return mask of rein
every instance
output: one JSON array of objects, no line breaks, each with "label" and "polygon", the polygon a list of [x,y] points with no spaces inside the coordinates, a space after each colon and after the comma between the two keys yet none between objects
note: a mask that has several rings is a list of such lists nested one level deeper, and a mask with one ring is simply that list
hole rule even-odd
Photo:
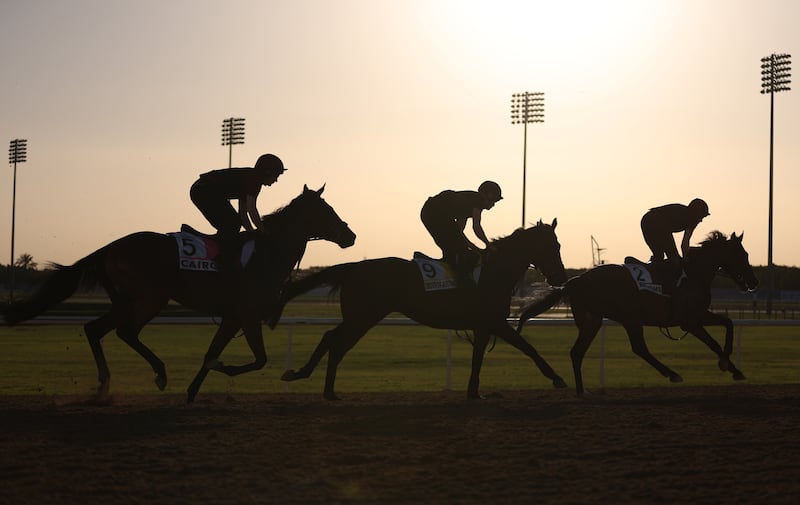
[{"label": "rein", "polygon": [[661,334],[671,340],[675,341],[679,341],[684,339],[689,333],[688,331],[685,331],[683,335],[679,337],[673,337],[668,327],[659,327],[659,330]]}]

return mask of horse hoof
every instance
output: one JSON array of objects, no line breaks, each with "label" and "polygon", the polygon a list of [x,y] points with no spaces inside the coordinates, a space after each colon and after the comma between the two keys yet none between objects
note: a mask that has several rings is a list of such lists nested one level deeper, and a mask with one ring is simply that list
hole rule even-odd
[{"label": "horse hoof", "polygon": [[567,386],[567,385],[563,378],[559,377],[556,377],[553,381],[553,386],[559,389],[568,387]]},{"label": "horse hoof", "polygon": [[683,382],[683,378],[679,375],[677,374],[675,374],[670,376],[670,382],[673,383],[681,383]]},{"label": "horse hoof", "polygon": [[733,379],[736,381],[746,380],[746,378],[744,374],[740,371],[737,370],[737,371],[733,373]]},{"label": "horse hoof", "polygon": [[720,370],[724,372],[729,370],[730,365],[730,361],[726,359],[720,359],[718,362],[718,366]]},{"label": "horse hoof", "polygon": [[165,376],[157,376],[155,379],[155,383],[160,391],[164,391],[165,388],[167,383],[167,380]]},{"label": "horse hoof", "polygon": [[295,370],[286,370],[282,375],[280,379],[281,380],[286,382],[290,382],[295,380],[297,379]]}]

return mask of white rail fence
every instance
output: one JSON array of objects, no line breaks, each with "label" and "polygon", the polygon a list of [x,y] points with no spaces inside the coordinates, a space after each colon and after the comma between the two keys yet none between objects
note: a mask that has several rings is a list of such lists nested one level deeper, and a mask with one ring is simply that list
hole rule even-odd
[{"label": "white rail fence", "polygon": [[[734,327],[734,341],[733,360],[736,367],[740,368],[744,327],[763,326],[800,326],[800,321],[794,320],[770,320],[742,319],[733,321]],[[340,323],[342,319],[334,318],[282,318],[280,324],[288,326],[287,335],[286,366],[287,370],[292,368],[292,344],[293,332],[295,325],[307,325],[334,326]],[[605,351],[606,327],[611,326],[620,326],[617,322],[610,320],[604,320],[595,345],[599,346],[599,375],[600,387],[605,387]],[[446,341],[445,370],[445,390],[451,390],[451,384],[453,330],[448,330]],[[572,318],[535,318],[526,322],[525,326],[575,326]],[[378,325],[414,326],[420,324],[412,320],[403,318],[386,318]],[[509,323],[516,327],[517,319],[509,319]],[[288,382],[284,387],[288,392]]]}]

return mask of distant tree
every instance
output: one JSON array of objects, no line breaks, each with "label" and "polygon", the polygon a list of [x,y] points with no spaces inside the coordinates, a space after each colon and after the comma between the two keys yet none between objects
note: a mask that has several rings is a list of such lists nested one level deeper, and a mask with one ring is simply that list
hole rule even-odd
[{"label": "distant tree", "polygon": [[38,264],[29,253],[22,253],[17,259],[14,264],[15,268],[26,270],[34,270],[37,268]]}]

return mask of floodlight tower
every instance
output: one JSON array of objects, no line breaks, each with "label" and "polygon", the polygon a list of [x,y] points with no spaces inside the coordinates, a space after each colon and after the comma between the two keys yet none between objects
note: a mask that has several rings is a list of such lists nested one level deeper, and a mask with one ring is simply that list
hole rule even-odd
[{"label": "floodlight tower", "polygon": [[527,137],[527,123],[544,123],[544,92],[525,92],[512,94],[511,105],[511,124],[524,124],[523,162],[522,203],[522,227],[525,228],[526,190],[526,171]]},{"label": "floodlight tower", "polygon": [[773,252],[773,148],[774,126],[774,94],[781,91],[789,91],[791,65],[790,54],[772,54],[761,59],[761,75],[762,85],[761,94],[770,94],[770,132],[769,155],[769,193],[768,216],[768,272],[767,315],[771,317],[773,296],[775,284],[774,267],[772,258]]},{"label": "floodlight tower", "polygon": [[16,139],[10,141],[9,154],[9,163],[13,165],[13,179],[12,202],[12,215],[11,238],[11,254],[9,283],[10,287],[9,294],[9,301],[13,301],[14,285],[14,269],[15,225],[16,178],[17,170],[17,163],[22,163],[27,161],[27,139]]},{"label": "floodlight tower", "polygon": [[232,146],[236,144],[244,144],[245,119],[232,117],[223,120],[222,127],[222,146],[229,146],[229,168],[232,168]]}]

